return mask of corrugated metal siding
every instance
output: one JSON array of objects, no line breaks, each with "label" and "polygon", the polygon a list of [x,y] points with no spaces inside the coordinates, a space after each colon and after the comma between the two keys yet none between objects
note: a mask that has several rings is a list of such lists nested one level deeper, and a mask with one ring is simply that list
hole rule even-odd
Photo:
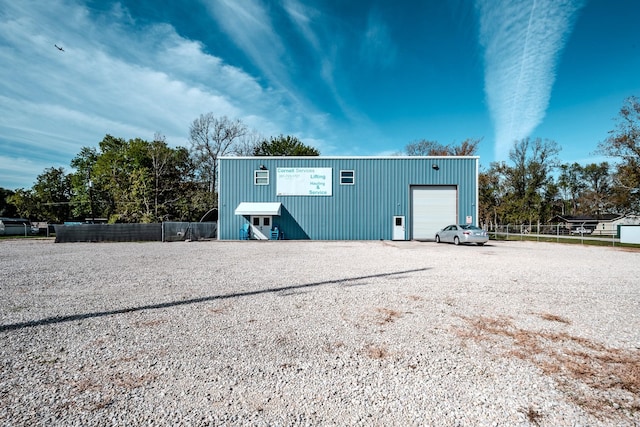
[{"label": "corrugated metal siding", "polygon": [[[477,186],[476,172],[477,157],[430,157],[348,158],[302,157],[259,157],[255,158],[220,158],[219,177],[219,235],[221,239],[237,239],[242,225],[248,219],[234,215],[234,209],[242,202],[281,202],[283,206],[283,216],[274,219],[288,239],[343,240],[391,240],[393,229],[393,216],[405,216],[408,231],[412,222],[410,204],[410,185],[454,185],[458,187],[458,220],[462,223],[467,215],[472,215],[475,221]],[[332,196],[276,196],[276,171],[277,167],[297,167],[332,168]],[[269,170],[269,186],[254,186],[254,171],[262,164]],[[340,185],[340,170],[355,170],[355,185]],[[432,164],[438,164],[439,170],[432,169]]]}]

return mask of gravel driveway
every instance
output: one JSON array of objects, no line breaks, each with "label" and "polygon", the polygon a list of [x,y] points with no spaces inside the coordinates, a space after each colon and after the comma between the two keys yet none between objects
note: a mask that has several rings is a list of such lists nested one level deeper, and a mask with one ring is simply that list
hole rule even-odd
[{"label": "gravel driveway", "polygon": [[200,425],[548,426],[640,425],[640,252],[615,248],[528,242],[491,242],[483,247],[414,242],[304,242],[298,241],[56,244],[49,240],[0,240],[0,424],[9,426]]}]

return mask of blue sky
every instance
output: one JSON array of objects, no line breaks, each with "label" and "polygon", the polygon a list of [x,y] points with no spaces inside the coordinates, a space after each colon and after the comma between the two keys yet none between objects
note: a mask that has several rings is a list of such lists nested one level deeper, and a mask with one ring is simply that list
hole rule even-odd
[{"label": "blue sky", "polygon": [[446,0],[442,1],[340,0],[203,0],[177,1],[155,0],[91,1],[69,0],[0,0],[0,188],[30,188],[46,167],[62,167],[71,172],[69,163],[83,146],[95,147],[107,133],[117,137],[151,139],[159,131],[171,146],[188,146],[189,124],[204,112],[239,119],[261,136],[293,135],[330,156],[373,156],[398,154],[409,143],[425,138],[448,144],[481,137],[479,153],[483,169],[493,161],[506,159],[512,141],[526,137],[552,139],[562,147],[561,161],[583,163],[606,160],[593,154],[599,144],[615,126],[615,120],[626,96],[640,96],[640,0]]}]

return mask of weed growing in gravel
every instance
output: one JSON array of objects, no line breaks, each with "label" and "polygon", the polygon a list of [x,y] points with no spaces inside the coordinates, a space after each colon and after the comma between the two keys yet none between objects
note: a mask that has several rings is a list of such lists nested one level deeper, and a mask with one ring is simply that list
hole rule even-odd
[{"label": "weed growing in gravel", "polygon": [[135,322],[135,326],[140,327],[152,327],[157,326],[161,324],[166,323],[166,320],[162,319],[155,319],[153,320],[148,320]]},{"label": "weed growing in gravel", "polygon": [[386,323],[390,323],[401,317],[402,313],[396,310],[384,308],[377,308],[376,310],[378,314],[378,325],[382,325]]},{"label": "weed growing in gravel", "polygon": [[525,411],[523,411],[523,412],[527,418],[530,423],[537,426],[543,417],[541,413],[534,408],[530,407]]},{"label": "weed growing in gravel", "polygon": [[344,342],[340,341],[337,341],[329,343],[325,343],[323,347],[326,352],[329,353],[333,353],[337,351],[345,346]]},{"label": "weed growing in gravel", "polygon": [[385,345],[380,345],[368,344],[365,349],[366,353],[370,358],[375,359],[383,359],[391,355]]},{"label": "weed growing in gravel", "polygon": [[20,312],[29,308],[29,306],[25,305],[16,305],[16,306],[9,308],[9,310],[8,311],[12,313],[16,313]]},{"label": "weed growing in gravel", "polygon": [[569,320],[562,317],[558,315],[556,315],[549,313],[540,313],[539,315],[542,319],[550,321],[562,323],[567,324],[572,324]]},{"label": "weed growing in gravel", "polygon": [[217,307],[212,307],[208,308],[208,311],[213,314],[222,314],[226,313],[227,309],[227,307],[225,306],[221,306]]},{"label": "weed growing in gravel", "polygon": [[637,421],[640,415],[640,351],[610,348],[588,339],[574,336],[561,332],[533,331],[516,327],[511,319],[507,317],[492,318],[479,316],[474,318],[462,317],[467,324],[467,328],[457,328],[456,333],[461,339],[492,344],[488,348],[505,350],[505,355],[519,358],[537,366],[546,374],[554,378],[560,389],[576,404],[598,418],[630,418]]}]

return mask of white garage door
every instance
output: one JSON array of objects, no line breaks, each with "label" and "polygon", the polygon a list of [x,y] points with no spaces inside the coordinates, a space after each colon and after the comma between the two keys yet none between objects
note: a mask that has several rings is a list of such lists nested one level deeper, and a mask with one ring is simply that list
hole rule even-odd
[{"label": "white garage door", "polygon": [[418,240],[434,240],[436,232],[447,225],[457,223],[457,192],[455,186],[415,186],[411,188],[412,210],[412,238]]}]

